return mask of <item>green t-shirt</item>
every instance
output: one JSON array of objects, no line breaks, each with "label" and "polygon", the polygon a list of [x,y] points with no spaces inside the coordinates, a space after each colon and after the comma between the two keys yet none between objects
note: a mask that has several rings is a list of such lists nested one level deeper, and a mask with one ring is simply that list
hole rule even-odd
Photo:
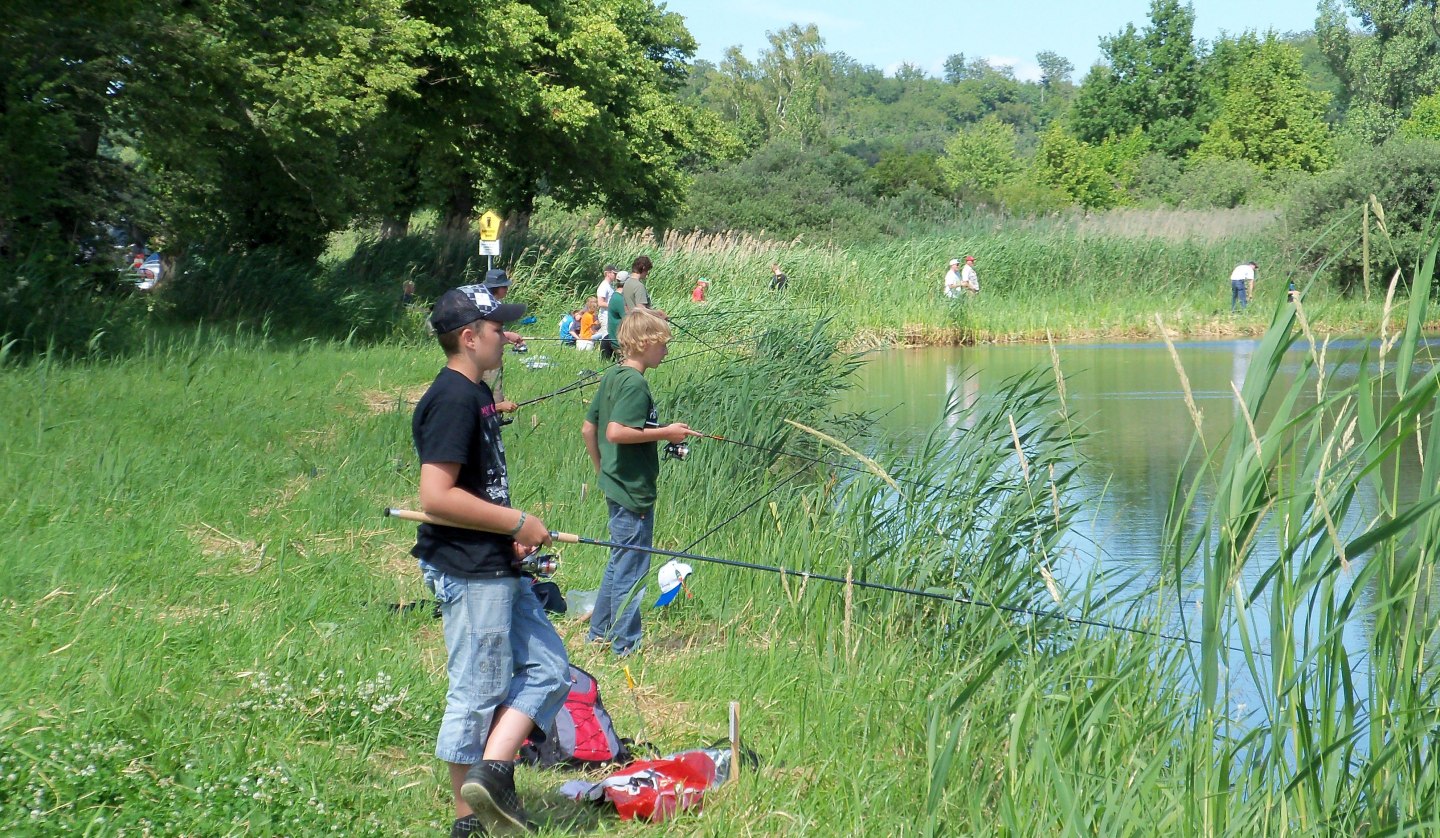
[{"label": "green t-shirt", "polygon": [[657,480],[659,469],[658,442],[615,444],[606,440],[606,429],[611,422],[638,429],[658,427],[657,415],[647,382],[642,373],[622,363],[606,371],[587,413],[587,419],[596,426],[601,463],[599,485],[606,498],[638,514],[648,513],[655,505]]},{"label": "green t-shirt", "polygon": [[615,291],[607,303],[608,325],[608,335],[611,341],[618,343],[618,328],[624,316],[625,303],[621,291]]}]

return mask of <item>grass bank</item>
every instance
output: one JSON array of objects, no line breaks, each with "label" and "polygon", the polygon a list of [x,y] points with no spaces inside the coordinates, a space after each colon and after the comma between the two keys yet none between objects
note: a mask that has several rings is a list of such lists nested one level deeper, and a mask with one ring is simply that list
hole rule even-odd
[{"label": "grass bank", "polygon": [[[722,737],[727,700],[743,702],[746,734],[765,764],[660,832],[685,835],[890,834],[1395,833],[1433,828],[1440,784],[1430,736],[1438,719],[1429,557],[1440,534],[1433,418],[1439,372],[1410,373],[1425,313],[1422,296],[1386,347],[1388,374],[1325,392],[1319,407],[1261,422],[1260,401],[1295,404],[1295,393],[1274,391],[1279,353],[1305,331],[1289,309],[1275,305],[1229,438],[1190,484],[1176,479],[1167,569],[1148,598],[1160,612],[1203,589],[1191,644],[1159,636],[1127,603],[1106,605],[1104,579],[1078,590],[1051,589],[1044,570],[1077,509],[1069,494],[1078,426],[1044,372],[1022,377],[971,409],[957,434],[938,426],[919,452],[893,452],[866,441],[893,481],[715,442],[664,468],[656,541],[663,547],[966,595],[964,606],[701,564],[689,600],[648,616],[649,646],[634,664],[634,693],[615,660],[573,641],[574,659],[597,674],[620,729],[670,750]],[[9,834],[436,834],[447,825],[446,778],[431,753],[444,691],[442,637],[423,609],[394,613],[387,604],[422,600],[408,527],[377,517],[381,506],[413,504],[417,469],[409,441],[410,406],[441,363],[431,345],[276,344],[246,333],[200,330],[120,360],[68,365],[43,361],[0,372],[0,463],[12,546],[0,561],[0,708],[0,829]],[[799,313],[755,317],[710,317],[653,376],[665,421],[686,420],[711,433],[812,456],[836,455],[784,421],[786,417],[860,444],[866,422],[829,412],[851,362],[836,347],[852,330]],[[536,403],[506,432],[516,500],[555,528],[604,537],[604,510],[578,436],[584,389]],[[566,774],[525,771],[521,782],[548,834],[657,832],[655,827],[619,824],[546,795]],[[506,392],[525,400],[575,382],[595,357],[549,351],[549,367],[507,361]],[[1233,727],[1222,680],[1240,666],[1268,689],[1259,723]],[[1342,539],[1325,522],[1343,519],[1360,481],[1379,483],[1385,514]],[[565,550],[559,581],[569,590],[595,587],[605,554],[579,546]],[[1418,498],[1386,482],[1397,447],[1424,445],[1426,469]],[[1286,550],[1255,591],[1232,589],[1258,538],[1280,540]],[[1373,614],[1378,622],[1363,654],[1378,677],[1356,679],[1338,627]],[[1034,611],[1112,622],[1140,632],[1053,619]],[[1262,597],[1272,621],[1257,626],[1243,616]],[[727,337],[747,338],[739,349],[699,351]]]}]

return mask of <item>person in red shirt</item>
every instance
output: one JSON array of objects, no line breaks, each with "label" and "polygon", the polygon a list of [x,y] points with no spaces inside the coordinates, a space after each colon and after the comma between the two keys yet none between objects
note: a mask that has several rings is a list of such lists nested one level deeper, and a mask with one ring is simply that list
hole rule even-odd
[{"label": "person in red shirt", "polygon": [[704,303],[709,283],[708,279],[702,277],[698,279],[696,285],[692,291],[692,300],[697,303]]}]

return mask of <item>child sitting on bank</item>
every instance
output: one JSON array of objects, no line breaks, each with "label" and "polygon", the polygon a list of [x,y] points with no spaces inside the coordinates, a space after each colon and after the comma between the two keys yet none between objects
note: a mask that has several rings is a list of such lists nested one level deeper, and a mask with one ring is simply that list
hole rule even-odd
[{"label": "child sitting on bank", "polygon": [[614,653],[622,657],[632,654],[642,641],[640,606],[650,565],[659,464],[659,442],[678,443],[699,434],[681,422],[659,426],[655,405],[643,373],[658,366],[666,356],[672,333],[669,324],[646,308],[636,308],[619,321],[618,339],[623,361],[605,372],[582,426],[582,435],[608,506],[610,540],[626,547],[613,547],[602,578],[590,624],[590,642],[609,642]]},{"label": "child sitting on bank", "polygon": [[559,326],[559,336],[563,345],[572,347],[576,346],[578,326],[580,311],[567,312],[561,319]]},{"label": "child sitting on bank", "polygon": [[576,348],[583,351],[593,350],[595,345],[595,338],[599,328],[598,307],[598,298],[593,296],[588,298],[581,312],[579,320],[579,329]]}]

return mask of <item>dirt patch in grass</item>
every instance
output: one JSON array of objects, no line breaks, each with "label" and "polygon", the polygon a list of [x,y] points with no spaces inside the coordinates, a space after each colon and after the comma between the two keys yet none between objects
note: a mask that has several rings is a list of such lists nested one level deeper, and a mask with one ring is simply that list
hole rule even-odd
[{"label": "dirt patch in grass", "polygon": [[187,529],[186,534],[197,547],[204,558],[212,560],[212,564],[200,570],[198,574],[207,576],[248,574],[258,571],[265,561],[266,545],[247,539],[241,539],[208,524],[203,522]]},{"label": "dirt patch in grass", "polygon": [[249,511],[250,517],[259,517],[278,508],[289,506],[294,500],[298,496],[307,489],[314,478],[310,476],[301,476],[297,475],[288,480],[273,499],[267,503],[253,507]]},{"label": "dirt patch in grass", "polygon": [[361,393],[362,402],[366,410],[373,415],[377,415],[394,412],[403,408],[408,410],[414,406],[430,385],[426,384],[392,390],[366,390]]},{"label": "dirt patch in grass", "polygon": [[215,617],[227,613],[231,607],[227,601],[215,606],[172,606],[163,608],[155,614],[155,619],[162,622],[173,623],[187,623]]}]

